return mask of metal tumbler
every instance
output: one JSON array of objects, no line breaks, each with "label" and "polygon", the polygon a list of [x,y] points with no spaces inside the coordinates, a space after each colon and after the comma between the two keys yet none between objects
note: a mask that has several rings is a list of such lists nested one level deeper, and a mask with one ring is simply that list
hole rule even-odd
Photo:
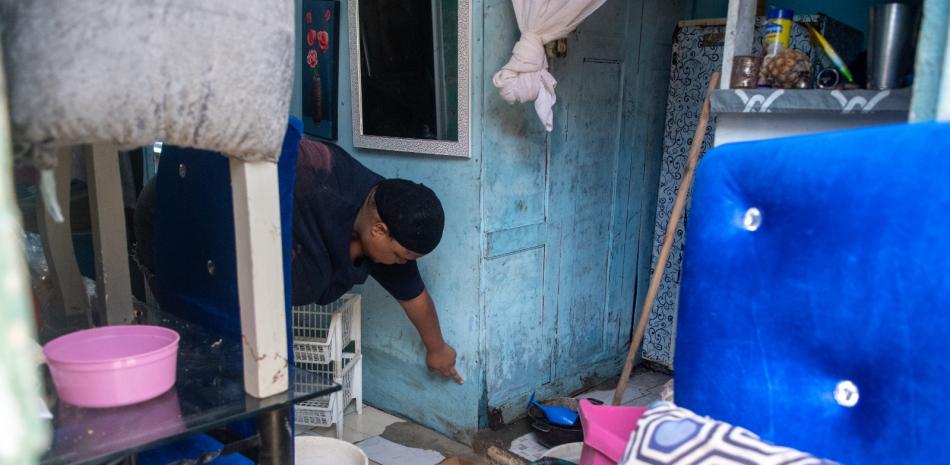
[{"label": "metal tumbler", "polygon": [[916,10],[907,4],[897,3],[887,3],[873,6],[870,10],[868,53],[868,88],[878,90],[892,89],[906,85],[905,80],[909,74],[914,61],[914,44],[916,20]]}]

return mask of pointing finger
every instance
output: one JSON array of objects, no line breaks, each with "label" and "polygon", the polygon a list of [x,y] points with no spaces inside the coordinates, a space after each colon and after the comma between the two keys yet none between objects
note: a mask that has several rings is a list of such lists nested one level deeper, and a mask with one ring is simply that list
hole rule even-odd
[{"label": "pointing finger", "polygon": [[452,378],[456,383],[460,385],[464,384],[464,380],[462,378],[458,373],[454,367],[447,370],[449,371],[449,375],[448,376]]}]

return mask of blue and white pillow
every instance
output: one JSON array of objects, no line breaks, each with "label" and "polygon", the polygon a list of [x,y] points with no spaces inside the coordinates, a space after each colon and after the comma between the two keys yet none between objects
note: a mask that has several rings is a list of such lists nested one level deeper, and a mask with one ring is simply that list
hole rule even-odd
[{"label": "blue and white pillow", "polygon": [[666,402],[657,402],[639,419],[637,429],[633,432],[620,465],[664,464],[691,465],[835,465],[836,463],[790,448],[773,445],[760,439],[757,435],[743,428],[697,415],[691,411]]}]

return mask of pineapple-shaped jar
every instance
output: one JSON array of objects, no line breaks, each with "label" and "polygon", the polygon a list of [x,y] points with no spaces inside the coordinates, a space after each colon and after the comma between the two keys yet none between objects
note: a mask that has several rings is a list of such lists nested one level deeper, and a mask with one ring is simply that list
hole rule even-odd
[{"label": "pineapple-shaped jar", "polygon": [[772,87],[785,89],[798,88],[811,88],[812,66],[809,58],[803,51],[792,49],[786,49],[779,52],[774,56],[769,58],[762,68],[761,72],[760,81]]}]

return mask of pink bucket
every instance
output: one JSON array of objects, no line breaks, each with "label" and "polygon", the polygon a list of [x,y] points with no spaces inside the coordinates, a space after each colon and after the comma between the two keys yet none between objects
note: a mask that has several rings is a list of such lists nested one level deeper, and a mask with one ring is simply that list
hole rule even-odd
[{"label": "pink bucket", "polygon": [[595,405],[586,400],[580,400],[580,416],[584,432],[584,445],[579,465],[616,465],[622,458],[631,433],[636,429],[638,420],[647,411],[646,407],[603,406]]},{"label": "pink bucket", "polygon": [[155,398],[170,389],[175,384],[178,345],[180,337],[176,331],[158,326],[129,325],[125,326],[108,326],[74,332],[55,339],[45,345],[44,352],[59,398],[67,403],[81,407],[114,407],[132,404]]}]

